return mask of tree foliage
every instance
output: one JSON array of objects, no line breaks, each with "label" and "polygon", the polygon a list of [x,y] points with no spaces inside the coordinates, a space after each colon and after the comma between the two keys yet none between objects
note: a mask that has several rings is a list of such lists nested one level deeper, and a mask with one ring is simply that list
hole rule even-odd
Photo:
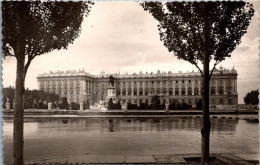
[{"label": "tree foliage", "polygon": [[112,98],[110,98],[108,104],[108,108],[106,109],[110,110],[114,108],[114,106]]},{"label": "tree foliage", "polygon": [[[17,57],[17,49],[19,45],[19,36],[22,32],[24,37],[25,42],[24,45],[25,53],[28,57],[27,63],[25,67],[26,72],[31,62],[35,57],[49,52],[55,49],[67,48],[68,44],[72,43],[79,36],[81,29],[81,24],[84,16],[89,14],[92,2],[79,2],[49,1],[45,2],[39,1],[3,1],[2,4],[3,21],[2,25],[3,43],[3,56],[13,56]],[[24,15],[18,14],[22,8]]]},{"label": "tree foliage", "polygon": [[244,98],[244,101],[246,105],[252,104],[250,105],[258,105],[259,101],[258,97],[259,93],[258,90],[252,90],[249,94],[248,92]]},{"label": "tree foliage", "polygon": [[[145,10],[148,10],[159,23],[158,27],[160,36],[160,38],[168,49],[171,52],[180,59],[187,61],[196,66],[202,74],[202,70],[199,66],[199,62],[203,64],[203,51],[206,46],[210,54],[209,59],[215,61],[212,71],[214,70],[216,65],[227,57],[230,57],[232,52],[241,42],[241,38],[247,31],[251,18],[254,14],[253,4],[242,1],[224,1],[208,2],[204,3],[194,1],[196,2],[168,2],[164,3],[160,2],[145,2],[141,4]],[[209,33],[207,45],[204,44],[204,37],[203,33],[204,21],[204,11],[207,10],[208,15],[207,15],[209,23]]]},{"label": "tree foliage", "polygon": [[[178,58],[189,62],[197,67],[203,78],[202,98],[203,110],[202,114],[203,118],[201,131],[202,137],[201,150],[202,148],[201,160],[201,164],[209,163],[209,149],[210,129],[209,104],[209,81],[213,72],[214,72],[216,65],[222,61],[227,57],[230,57],[232,52],[241,41],[242,36],[246,33],[252,16],[254,15],[253,4],[241,1],[234,1],[198,2],[168,2],[164,3],[160,2],[142,2],[141,4],[145,10],[148,10],[159,23],[158,27],[161,41],[163,41],[165,47],[167,47],[169,52],[172,52]],[[210,74],[209,64],[211,60],[215,62]],[[199,64],[203,64],[203,71],[199,66]]]},{"label": "tree foliage", "polygon": [[[39,104],[41,101],[42,105],[44,103],[46,104],[50,102],[55,103],[60,99],[60,96],[58,94],[47,92],[42,91],[33,89],[35,90],[26,89],[25,91],[24,104],[25,109],[38,108],[39,108]],[[7,101],[7,97],[9,100],[9,102],[11,106],[12,109],[13,107],[13,106],[15,95],[15,88],[11,86],[10,87],[4,88],[3,89],[3,102],[4,108]],[[35,105],[36,104],[38,105]]]},{"label": "tree foliage", "polygon": [[65,97],[62,98],[61,109],[69,109],[68,102],[67,98]]},{"label": "tree foliage", "polygon": [[49,1],[45,2],[41,1],[2,1],[2,37],[3,35],[2,44],[2,53],[4,58],[7,56],[15,56],[17,64],[16,77],[16,86],[15,97],[16,101],[14,115],[13,148],[14,164],[24,164],[23,153],[24,144],[23,141],[23,131],[24,91],[25,93],[24,84],[26,75],[29,67],[32,61],[35,57],[52,51],[55,49],[67,48],[69,44],[73,42],[79,35],[81,31],[81,24],[84,16],[89,14],[92,2],[85,2],[81,1],[77,2],[67,1]]}]

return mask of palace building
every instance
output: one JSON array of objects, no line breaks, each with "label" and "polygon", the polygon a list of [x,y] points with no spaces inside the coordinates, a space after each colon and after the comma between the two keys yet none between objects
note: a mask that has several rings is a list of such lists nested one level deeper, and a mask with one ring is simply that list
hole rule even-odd
[{"label": "palace building", "polygon": [[[139,74],[112,74],[114,80],[114,85],[117,99],[121,101],[122,104],[130,102],[130,103],[139,105],[143,103],[151,104],[152,96],[156,95],[160,96],[160,103],[168,104],[173,102],[186,103],[195,106],[201,97],[202,82],[202,78],[199,72],[190,72],[184,73],[160,72],[159,69],[157,73],[144,73],[140,72]],[[37,77],[39,90],[42,90],[55,93],[67,98],[69,103],[73,102],[77,103],[81,103],[84,101],[88,101],[92,105],[99,102],[107,97],[107,90],[109,86],[109,78],[111,74],[106,74],[103,72],[99,75],[94,75],[87,73],[84,70],[74,71],[60,71],[41,74]],[[213,72],[210,82],[210,105],[233,105],[238,104],[237,83],[237,72],[234,68],[230,70],[221,67]]]}]

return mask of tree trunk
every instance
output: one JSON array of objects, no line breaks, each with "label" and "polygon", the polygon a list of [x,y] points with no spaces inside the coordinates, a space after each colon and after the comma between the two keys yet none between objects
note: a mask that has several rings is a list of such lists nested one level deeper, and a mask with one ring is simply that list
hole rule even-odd
[{"label": "tree trunk", "polygon": [[[23,124],[24,104],[24,92],[25,94],[24,85],[24,66],[25,58],[20,56],[21,57],[17,57],[17,67],[16,80],[15,99],[14,119],[13,141],[13,148],[14,164],[23,164],[23,150],[24,146],[23,135]],[[19,54],[19,56],[21,52],[22,53],[21,51]]]},{"label": "tree trunk", "polygon": [[24,163],[23,154],[24,144],[23,131],[24,125],[23,125],[24,103],[24,95],[25,91],[24,87],[25,71],[24,67],[25,65],[25,25],[26,21],[25,20],[27,13],[26,14],[27,8],[27,3],[23,2],[24,3],[19,4],[19,10],[17,14],[19,16],[18,25],[18,35],[17,44],[15,48],[14,49],[15,55],[17,62],[16,80],[15,91],[15,99],[14,118],[13,139],[13,154],[14,158],[13,163],[16,164],[22,164]]},{"label": "tree trunk", "polygon": [[208,49],[209,33],[209,23],[207,10],[206,6],[206,2],[204,2],[204,26],[203,30],[204,36],[204,50],[203,69],[203,90],[202,94],[203,110],[203,119],[201,132],[202,136],[201,151],[201,163],[204,164],[209,164],[209,155],[210,135],[210,126],[209,107],[209,61],[209,53]]}]

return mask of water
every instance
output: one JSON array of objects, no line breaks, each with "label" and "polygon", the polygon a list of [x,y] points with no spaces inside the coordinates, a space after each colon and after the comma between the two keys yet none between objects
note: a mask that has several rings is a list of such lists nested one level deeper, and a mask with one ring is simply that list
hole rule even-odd
[{"label": "water", "polygon": [[[50,119],[26,119],[24,125],[24,156],[26,162],[51,158],[55,158],[84,155],[88,154],[93,155],[162,155],[173,154],[200,153],[201,139],[200,129],[201,125],[201,118],[187,117],[163,118],[154,119],[140,118],[80,118],[60,119],[56,118]],[[250,123],[245,120],[234,119],[233,115],[233,119],[211,118],[211,140],[210,149],[211,153],[258,153],[258,123]],[[3,123],[4,163],[12,163],[12,148],[13,122],[5,120]]]}]

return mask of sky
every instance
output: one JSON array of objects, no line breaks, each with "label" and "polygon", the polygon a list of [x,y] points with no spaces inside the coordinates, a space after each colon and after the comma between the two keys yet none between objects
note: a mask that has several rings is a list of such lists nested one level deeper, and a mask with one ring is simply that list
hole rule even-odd
[{"label": "sky", "polygon": [[[92,8],[90,14],[84,20],[81,27],[82,29],[80,36],[67,49],[54,51],[37,57],[32,61],[27,74],[25,83],[25,87],[31,89],[37,89],[37,78],[38,74],[47,73],[50,71],[64,70],[63,71],[75,69],[75,70],[82,69],[92,74],[99,74],[103,71],[106,73],[127,73],[129,74],[143,72],[157,72],[157,70],[164,71],[178,72],[197,71],[197,68],[185,61],[179,60],[171,53],[167,49],[160,40],[157,27],[158,22],[136,2],[129,1],[125,2],[96,2]],[[220,63],[217,68],[222,65],[225,68],[232,69],[234,66],[238,73],[238,98],[239,103],[243,103],[244,96],[249,92],[258,88],[258,40],[259,32],[257,19],[259,16],[259,2],[253,2],[255,10],[255,14],[246,34],[242,38],[242,42],[233,52],[231,57]],[[15,86],[16,66],[16,59],[13,57],[8,57],[2,61],[3,63],[3,86]]]}]

